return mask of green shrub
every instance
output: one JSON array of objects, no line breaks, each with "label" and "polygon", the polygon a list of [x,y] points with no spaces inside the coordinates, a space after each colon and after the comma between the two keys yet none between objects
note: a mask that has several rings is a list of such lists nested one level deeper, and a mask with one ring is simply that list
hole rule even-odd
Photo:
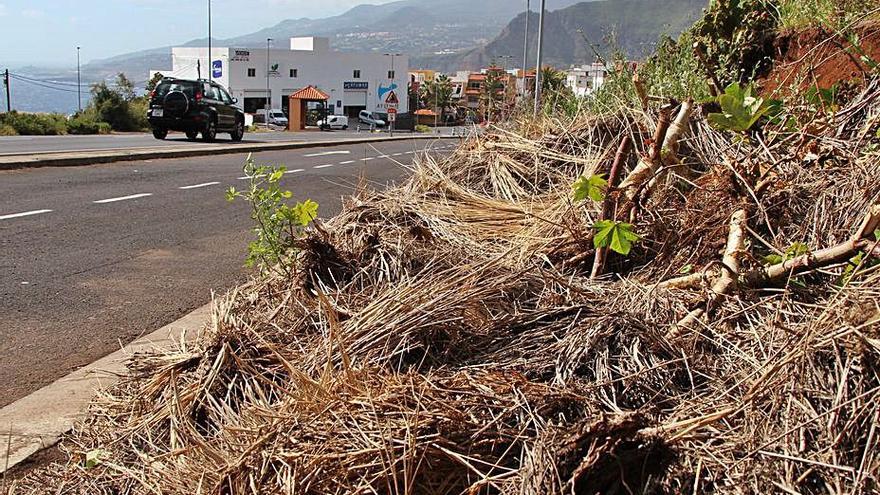
[{"label": "green shrub", "polygon": [[67,125],[69,134],[87,135],[96,134],[109,134],[111,131],[111,127],[109,123],[97,121],[93,116],[85,114],[81,114],[70,120]]},{"label": "green shrub", "polygon": [[61,135],[67,133],[66,121],[66,117],[60,114],[48,114],[22,113],[14,111],[0,115],[0,126],[4,125],[11,127],[20,135]]},{"label": "green shrub", "polygon": [[0,124],[0,136],[14,136],[18,135],[18,134],[15,129],[11,126],[6,124],[2,124],[1,126]]},{"label": "green shrub", "polygon": [[430,133],[430,128],[426,125],[420,124],[415,126],[414,130],[418,133]]}]

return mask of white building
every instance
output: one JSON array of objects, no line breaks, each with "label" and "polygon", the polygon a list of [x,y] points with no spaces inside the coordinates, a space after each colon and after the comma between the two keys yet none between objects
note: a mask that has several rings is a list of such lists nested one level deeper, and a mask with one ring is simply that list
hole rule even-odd
[{"label": "white building", "polygon": [[581,97],[590,95],[604,83],[607,73],[606,66],[601,62],[596,61],[587,66],[573,67],[566,71],[566,84],[573,92],[576,96]]},{"label": "white building", "polygon": [[396,107],[401,114],[408,111],[407,83],[410,58],[404,55],[389,56],[377,53],[349,53],[330,50],[329,38],[309,37],[290,38],[290,49],[275,49],[212,47],[212,64],[208,64],[208,48],[172,47],[172,69],[168,71],[159,70],[163,75],[185,79],[208,78],[209,67],[213,79],[227,88],[248,114],[262,113],[269,98],[269,108],[281,108],[288,114],[288,96],[309,85],[314,86],[330,96],[329,109],[333,114],[357,117],[359,111],[366,110],[384,113],[391,107]]}]

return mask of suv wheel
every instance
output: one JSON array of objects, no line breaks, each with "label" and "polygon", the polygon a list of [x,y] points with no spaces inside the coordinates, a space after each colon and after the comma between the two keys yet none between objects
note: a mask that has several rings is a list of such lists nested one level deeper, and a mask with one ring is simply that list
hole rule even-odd
[{"label": "suv wheel", "polygon": [[160,140],[164,140],[167,136],[168,132],[166,129],[153,129],[153,135],[156,139]]},{"label": "suv wheel", "polygon": [[193,140],[197,139],[199,133],[197,132],[199,131],[186,131],[186,133],[185,133],[188,140]]},{"label": "suv wheel", "polygon": [[205,142],[211,142],[215,141],[217,133],[216,123],[213,119],[208,121],[205,128],[202,132],[202,137]]},{"label": "suv wheel", "polygon": [[232,140],[237,142],[242,140],[245,134],[244,123],[242,120],[238,119],[230,135]]}]

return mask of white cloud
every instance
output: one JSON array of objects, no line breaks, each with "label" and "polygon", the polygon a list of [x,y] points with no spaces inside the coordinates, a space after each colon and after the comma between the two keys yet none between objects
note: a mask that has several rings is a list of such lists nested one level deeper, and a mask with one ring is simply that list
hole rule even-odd
[{"label": "white cloud", "polygon": [[4,4],[0,4],[0,17],[6,16],[7,14],[7,10],[5,5]]}]

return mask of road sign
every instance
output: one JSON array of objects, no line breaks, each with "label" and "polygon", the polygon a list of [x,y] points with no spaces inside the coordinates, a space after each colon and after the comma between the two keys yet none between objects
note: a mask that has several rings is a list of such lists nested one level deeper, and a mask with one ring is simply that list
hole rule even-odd
[{"label": "road sign", "polygon": [[394,121],[395,123],[396,119],[397,112],[391,112],[392,109],[389,109],[388,115],[389,119],[389,121],[393,123]]},{"label": "road sign", "polygon": [[398,112],[399,111],[395,108],[388,108],[388,114],[397,114]]}]

